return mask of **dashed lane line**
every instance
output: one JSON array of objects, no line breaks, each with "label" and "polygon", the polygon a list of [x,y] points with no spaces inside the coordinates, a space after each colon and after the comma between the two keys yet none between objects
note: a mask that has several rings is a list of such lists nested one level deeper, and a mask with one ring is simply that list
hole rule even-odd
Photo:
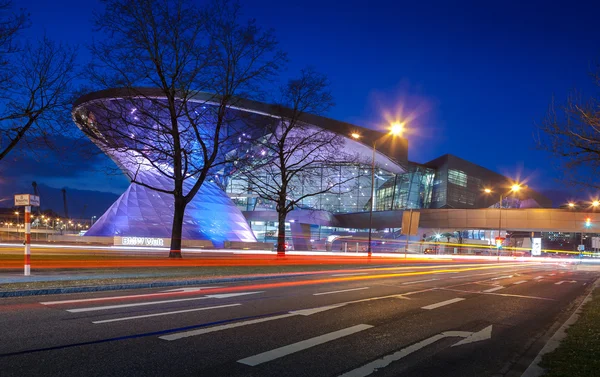
[{"label": "dashed lane line", "polygon": [[482,291],[482,292],[487,293],[493,292],[499,290],[504,289],[504,287],[503,286],[500,286],[496,287]]},{"label": "dashed lane line", "polygon": [[430,310],[431,310],[448,305],[465,300],[464,298],[456,298],[452,299],[440,302],[422,307],[421,309]]}]

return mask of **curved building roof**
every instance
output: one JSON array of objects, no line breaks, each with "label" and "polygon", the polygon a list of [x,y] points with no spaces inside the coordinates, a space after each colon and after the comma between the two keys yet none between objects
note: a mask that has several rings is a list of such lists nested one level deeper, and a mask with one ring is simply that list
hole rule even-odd
[{"label": "curved building roof", "polygon": [[[305,113],[300,117],[300,121],[336,133],[345,137],[357,148],[359,153],[366,155],[364,146],[369,149],[368,157],[370,162],[370,155],[373,144],[377,141],[376,149],[378,153],[376,157],[376,165],[396,173],[405,171],[408,161],[408,142],[406,138],[396,137],[385,142],[379,141],[387,135],[382,132],[321,116]],[[158,98],[163,97],[162,90],[154,88],[114,88],[89,93],[80,97],[74,102],[73,109],[75,110],[87,103],[102,100],[109,100],[134,97]],[[277,105],[269,104],[236,97],[231,103],[231,108],[271,117],[285,116],[291,116],[293,110]],[[216,95],[210,93],[202,92],[197,92],[191,100],[211,104],[215,104]],[[353,133],[359,133],[362,137],[357,141],[349,136]],[[394,168],[393,164],[398,165]]]}]

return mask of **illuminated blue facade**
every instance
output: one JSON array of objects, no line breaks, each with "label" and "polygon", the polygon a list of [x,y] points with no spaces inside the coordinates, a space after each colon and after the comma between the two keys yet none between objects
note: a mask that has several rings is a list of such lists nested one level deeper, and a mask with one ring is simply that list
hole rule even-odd
[{"label": "illuminated blue facade", "polygon": [[[98,220],[86,233],[86,236],[127,236],[161,238],[170,238],[173,218],[173,195],[159,192],[134,183],[119,198]],[[201,187],[199,192],[187,206],[185,212],[182,239],[189,240],[206,240],[211,241],[215,247],[223,247],[224,241],[233,241],[256,242],[255,237],[243,215],[224,192],[216,184],[207,182]],[[147,175],[143,181],[155,187],[162,187],[170,189],[168,180],[158,175]],[[188,190],[194,183],[190,180],[186,180],[186,186]]]},{"label": "illuminated blue facade", "polygon": [[[142,95],[129,97],[115,96],[105,96],[98,92],[90,94],[92,98],[80,98],[73,111],[74,120],[78,126],[94,133],[92,139],[116,164],[125,175],[135,182],[119,198],[93,225],[84,236],[171,238],[174,212],[174,196],[170,193],[174,190],[173,169],[165,152],[161,145],[173,142],[163,135],[154,137],[153,129],[165,118],[160,96],[146,97]],[[223,165],[217,171],[211,172],[211,178],[206,180],[186,207],[183,221],[182,240],[196,240],[211,241],[215,247],[223,247],[225,241],[240,242],[257,242],[249,224],[240,210],[218,185],[226,176],[231,167]],[[191,111],[197,114],[211,106],[204,101],[190,101],[188,105],[199,111]],[[190,191],[196,181],[193,175],[187,173],[184,183],[184,194]],[[242,144],[234,139],[234,144],[221,148],[220,153],[226,153]],[[195,138],[182,132],[181,143],[190,143]],[[212,125],[210,117],[205,117],[207,132]],[[185,124],[186,120],[183,116],[180,120],[183,130],[190,130]],[[192,158],[202,160],[199,153]]]}]

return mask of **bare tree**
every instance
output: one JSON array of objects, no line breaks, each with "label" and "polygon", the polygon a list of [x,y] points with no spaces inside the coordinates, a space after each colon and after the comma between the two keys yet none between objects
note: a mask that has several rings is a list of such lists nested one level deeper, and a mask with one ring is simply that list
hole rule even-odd
[{"label": "bare tree", "polygon": [[[265,136],[257,141],[254,146],[255,162],[240,172],[240,179],[245,180],[249,189],[265,201],[274,203],[278,214],[277,256],[285,256],[285,222],[288,214],[296,208],[302,207],[304,202],[318,195],[330,192],[356,177],[340,173],[340,165],[352,165],[357,158],[344,150],[344,138],[338,134],[329,130],[313,126],[304,119],[307,114],[322,114],[332,107],[333,101],[327,78],[310,68],[302,71],[300,77],[289,81],[282,90],[280,103],[276,105],[273,113],[278,115],[266,127]],[[315,207],[307,204],[307,208]]]},{"label": "bare tree", "polygon": [[[227,156],[237,132],[238,114],[232,110],[240,97],[251,98],[259,95],[261,86],[274,75],[285,61],[285,55],[277,49],[277,43],[271,31],[263,31],[252,21],[241,23],[240,4],[225,0],[215,0],[208,7],[201,9],[188,0],[104,0],[105,11],[96,16],[96,25],[107,37],[91,45],[94,60],[89,69],[90,78],[100,88],[121,88],[119,94],[120,100],[96,105],[97,114],[91,123],[89,118],[76,120],[85,133],[103,149],[119,154],[132,183],[174,196],[174,213],[169,257],[180,257],[183,220],[186,206],[194,197],[204,182],[228,161]],[[159,179],[147,179],[149,170]]]},{"label": "bare tree", "polygon": [[69,123],[66,117],[71,91],[71,83],[75,76],[75,50],[56,43],[44,37],[37,43],[28,43],[18,44],[16,40],[20,31],[27,26],[28,16],[22,11],[11,14],[11,0],[0,1],[0,160],[4,159],[21,141],[26,141],[33,147],[39,146],[40,142],[48,143],[48,134],[61,134]]},{"label": "bare tree", "polygon": [[[585,100],[578,94],[571,94],[564,105],[556,105],[553,100],[547,116],[539,127],[540,131],[536,139],[539,148],[548,151],[555,156],[560,165],[564,180],[568,183],[589,188],[600,189],[600,182],[597,178],[600,171],[600,103],[598,99],[593,97]],[[600,87],[600,77],[597,73],[595,77],[596,84]]]}]

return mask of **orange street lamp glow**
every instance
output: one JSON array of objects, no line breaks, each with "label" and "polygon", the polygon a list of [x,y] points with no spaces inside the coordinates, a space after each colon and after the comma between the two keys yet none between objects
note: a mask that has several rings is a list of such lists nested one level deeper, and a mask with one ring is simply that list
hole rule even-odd
[{"label": "orange street lamp glow", "polygon": [[513,184],[511,187],[511,191],[516,192],[520,190],[521,188],[522,187],[518,184]]},{"label": "orange street lamp glow", "polygon": [[351,137],[355,139],[358,139],[362,136],[358,133],[356,132],[352,132],[354,133],[351,133]]},{"label": "orange street lamp glow", "polygon": [[492,192],[492,190],[488,188],[486,188],[485,187],[484,192],[488,194]]},{"label": "orange street lamp glow", "polygon": [[600,205],[600,201],[596,200],[595,199],[592,203],[593,208],[594,207],[598,207],[596,206]]},{"label": "orange street lamp glow", "polygon": [[568,206],[571,208],[575,207],[575,203],[571,202],[570,203],[569,201]]}]

